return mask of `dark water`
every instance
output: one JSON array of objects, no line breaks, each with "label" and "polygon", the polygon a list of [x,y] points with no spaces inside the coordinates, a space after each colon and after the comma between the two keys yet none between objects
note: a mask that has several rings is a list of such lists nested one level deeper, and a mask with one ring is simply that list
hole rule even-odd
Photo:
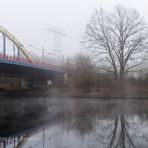
[{"label": "dark water", "polygon": [[144,100],[114,99],[90,99],[50,98],[1,98],[0,101],[0,137],[1,135],[0,147],[15,148],[82,148],[148,148],[148,100]]}]

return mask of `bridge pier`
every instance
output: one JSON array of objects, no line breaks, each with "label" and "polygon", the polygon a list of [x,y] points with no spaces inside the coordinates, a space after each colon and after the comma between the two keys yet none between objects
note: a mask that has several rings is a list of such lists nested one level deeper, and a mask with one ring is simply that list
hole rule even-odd
[{"label": "bridge pier", "polygon": [[50,80],[29,80],[28,78],[28,80],[19,76],[15,75],[0,74],[0,92],[3,91],[14,91],[29,90],[27,91],[35,90],[39,90],[43,91],[49,89],[52,83]]},{"label": "bridge pier", "polygon": [[42,81],[36,80],[38,81],[26,81],[26,85],[24,82],[24,86],[29,89],[48,89],[50,86],[52,82],[49,80],[40,80]]}]

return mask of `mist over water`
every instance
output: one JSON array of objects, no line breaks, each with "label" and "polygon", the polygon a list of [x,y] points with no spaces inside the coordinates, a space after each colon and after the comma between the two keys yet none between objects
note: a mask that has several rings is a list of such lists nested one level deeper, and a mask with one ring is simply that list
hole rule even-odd
[{"label": "mist over water", "polygon": [[37,148],[47,147],[54,148],[98,148],[108,148],[106,147],[115,148],[123,148],[138,147],[143,148],[147,147],[148,143],[148,108],[147,110],[148,100],[135,100],[111,99],[113,100],[105,99],[95,99],[61,98],[9,98],[5,99],[1,98],[1,103],[0,125],[1,147],[5,147],[12,148],[10,147]]}]

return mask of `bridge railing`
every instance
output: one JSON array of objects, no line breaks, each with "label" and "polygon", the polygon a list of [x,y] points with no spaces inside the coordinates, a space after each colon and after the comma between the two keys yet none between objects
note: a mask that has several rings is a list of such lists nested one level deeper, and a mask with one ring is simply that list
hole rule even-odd
[{"label": "bridge railing", "polygon": [[42,68],[45,68],[50,70],[61,71],[62,72],[63,71],[62,67],[55,65],[43,62],[42,62],[35,60],[31,60],[31,61],[25,58],[20,57],[16,57],[4,54],[1,54],[0,52],[0,59],[4,59],[9,61],[16,62],[24,63],[32,65],[38,66]]}]

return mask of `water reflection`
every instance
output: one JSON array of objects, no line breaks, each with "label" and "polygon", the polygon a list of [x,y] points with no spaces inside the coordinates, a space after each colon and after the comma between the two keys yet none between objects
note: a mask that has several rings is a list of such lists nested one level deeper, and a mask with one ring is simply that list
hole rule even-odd
[{"label": "water reflection", "polygon": [[[48,147],[53,148],[73,148],[77,147],[84,148],[144,148],[148,147],[148,100],[114,100],[82,99],[71,99],[43,98],[38,98],[40,99],[30,104],[31,109],[28,109],[26,101],[16,101],[17,107],[17,111],[19,107],[19,112],[16,111],[15,107],[15,103],[7,106],[7,111],[5,108],[5,115],[1,116],[0,124],[0,128],[1,140],[0,141],[1,147],[12,147],[19,148],[23,147],[30,148],[44,148]],[[11,119],[10,117],[9,106],[12,110],[13,114],[11,114]],[[28,110],[26,112],[26,106]],[[4,112],[3,110],[5,107],[1,109]],[[33,104],[34,108],[32,109]]]},{"label": "water reflection", "polygon": [[[102,121],[99,121],[99,123],[95,126],[97,127],[91,136],[91,140],[89,140],[89,146],[87,147],[92,147],[97,148],[95,147],[110,148],[144,148],[148,146],[148,132],[143,130],[146,130],[148,127],[144,125],[146,124],[140,121],[141,119],[137,116],[129,117],[122,114],[123,115],[117,116],[114,119],[114,120],[107,121],[109,120]],[[98,126],[100,122],[101,125],[99,126]]]}]

